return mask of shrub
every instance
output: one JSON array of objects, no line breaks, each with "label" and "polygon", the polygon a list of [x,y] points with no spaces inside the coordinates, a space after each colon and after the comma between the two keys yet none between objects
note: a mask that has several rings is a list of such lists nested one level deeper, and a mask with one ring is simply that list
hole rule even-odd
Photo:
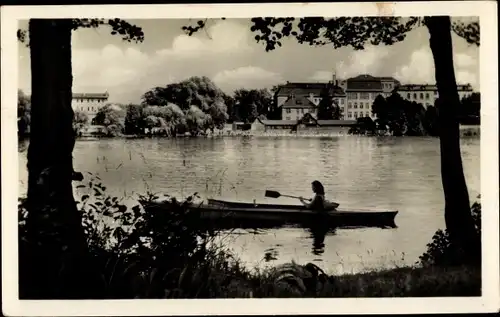
[{"label": "shrub", "polygon": [[[439,229],[434,235],[431,242],[427,246],[427,251],[419,257],[419,264],[426,266],[456,266],[464,263],[464,252],[450,241],[449,234],[446,230]],[[475,202],[471,207],[471,212],[475,227],[478,234],[481,235],[481,206],[480,202]]]},{"label": "shrub", "polygon": [[[209,274],[206,263],[219,263],[224,250],[210,249],[210,243],[218,236],[219,232],[207,230],[200,225],[199,215],[195,212],[189,212],[188,207],[192,202],[196,194],[181,202],[166,195],[165,208],[148,208],[147,213],[140,203],[130,208],[119,198],[108,194],[99,177],[89,173],[92,179],[76,187],[86,192],[77,203],[82,215],[82,223],[86,235],[90,262],[85,265],[99,281],[95,288],[103,291],[100,296],[107,298],[155,298],[189,296],[195,296],[194,290],[205,289],[205,293],[210,287],[200,285],[199,281],[207,281],[205,277],[200,280],[200,276]],[[19,235],[22,242],[25,236],[25,221],[28,213],[25,207],[25,199],[19,199]],[[139,201],[146,205],[151,201],[160,198],[156,195],[150,193],[139,197]],[[172,291],[183,288],[183,292]],[[189,285],[196,285],[192,289]]]}]

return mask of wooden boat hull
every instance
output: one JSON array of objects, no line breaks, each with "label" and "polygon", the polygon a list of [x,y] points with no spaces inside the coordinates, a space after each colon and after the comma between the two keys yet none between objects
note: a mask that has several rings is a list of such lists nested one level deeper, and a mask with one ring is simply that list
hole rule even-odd
[{"label": "wooden boat hull", "polygon": [[[232,228],[263,228],[278,227],[288,225],[298,225],[307,227],[316,226],[319,224],[333,228],[338,227],[388,227],[392,228],[396,227],[395,220],[398,211],[381,211],[377,212],[356,210],[337,210],[318,213],[307,209],[303,206],[289,205],[278,205],[264,204],[256,205],[247,203],[229,202],[214,200],[208,200],[208,203],[194,205],[188,209],[192,212],[198,213],[201,220],[206,224],[213,227]],[[146,209],[151,208],[166,208],[166,206],[160,202],[150,202],[146,204],[142,203]]]}]

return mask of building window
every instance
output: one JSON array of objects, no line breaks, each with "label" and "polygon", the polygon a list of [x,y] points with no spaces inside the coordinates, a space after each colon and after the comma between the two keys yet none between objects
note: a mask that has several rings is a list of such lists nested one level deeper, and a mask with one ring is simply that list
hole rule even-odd
[{"label": "building window", "polygon": [[424,99],[424,95],[421,91],[420,95],[420,99]]},{"label": "building window", "polygon": [[287,115],[286,120],[291,120],[290,116],[288,116]]},{"label": "building window", "polygon": [[364,105],[364,103],[362,102],[360,102],[360,109],[363,109]]},{"label": "building window", "polygon": [[417,99],[417,93],[414,93],[413,96],[414,99]]},{"label": "building window", "polygon": [[407,98],[410,99],[411,99],[411,94],[409,93],[407,93]]},{"label": "building window", "polygon": [[426,99],[429,99],[430,98],[429,93],[426,93],[425,95]]},{"label": "building window", "polygon": [[355,92],[349,92],[348,94],[348,98],[351,99],[356,99],[358,98],[358,94]]},{"label": "building window", "polygon": [[352,118],[352,113],[350,112],[348,112],[348,118]]},{"label": "building window", "polygon": [[369,93],[360,93],[360,99],[366,100],[369,99],[370,95]]},{"label": "building window", "polygon": [[358,102],[354,102],[354,109],[357,109],[358,108],[357,103]]},{"label": "building window", "polygon": [[291,109],[286,109],[286,113],[290,114],[291,113]]},{"label": "building window", "polygon": [[358,113],[356,112],[354,112],[354,118],[358,119],[356,118],[358,118]]}]

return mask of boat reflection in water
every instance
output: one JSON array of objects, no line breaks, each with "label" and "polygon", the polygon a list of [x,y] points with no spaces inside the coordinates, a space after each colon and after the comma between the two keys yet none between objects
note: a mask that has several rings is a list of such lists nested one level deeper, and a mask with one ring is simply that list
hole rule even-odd
[{"label": "boat reflection in water", "polygon": [[[332,210],[319,213],[308,210],[303,206],[241,203],[242,202],[231,202],[209,199],[208,203],[197,204],[189,207],[188,212],[193,218],[193,222],[202,229],[213,230],[254,229],[254,230],[271,229],[287,227],[300,227],[310,231],[313,242],[313,253],[317,255],[324,253],[326,234],[335,233],[335,228],[355,228],[364,227],[397,228],[394,219],[399,211],[381,211],[375,212],[356,210],[352,211],[346,210]],[[168,211],[168,203],[162,202],[141,201],[146,210],[155,211]],[[271,253],[269,258],[273,257]]]},{"label": "boat reflection in water", "polygon": [[319,221],[313,224],[308,228],[311,234],[311,237],[313,241],[312,246],[312,253],[315,255],[320,255],[324,253],[325,249],[325,238],[327,234],[335,234],[335,229],[328,225],[328,222],[324,221]]}]

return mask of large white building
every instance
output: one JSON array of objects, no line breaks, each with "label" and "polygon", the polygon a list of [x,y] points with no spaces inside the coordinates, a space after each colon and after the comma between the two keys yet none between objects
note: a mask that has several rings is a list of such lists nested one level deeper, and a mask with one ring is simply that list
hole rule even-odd
[{"label": "large white building", "polygon": [[[309,113],[316,117],[317,111],[317,107],[321,99],[320,94],[324,89],[328,89],[330,94],[341,108],[344,120],[355,120],[361,117],[370,117],[376,120],[376,116],[372,113],[372,105],[377,96],[381,95],[386,98],[390,96],[393,92],[398,92],[404,99],[421,103],[426,109],[429,105],[433,105],[438,96],[436,85],[403,85],[396,79],[392,77],[376,77],[365,74],[339,81],[333,73],[331,82],[325,83],[290,83],[280,86],[275,94],[276,102],[278,107],[282,107],[282,120],[297,120],[303,117],[304,114]],[[474,92],[470,84],[464,85],[457,85],[458,91],[460,98],[469,96]]]},{"label": "large white building", "polygon": [[399,85],[399,81],[391,77],[376,77],[364,74],[346,80],[341,82],[345,87],[347,97],[345,110],[344,111],[344,120],[354,120],[361,117],[370,117],[373,119],[377,118],[372,114],[372,106],[376,97],[380,95],[387,97],[393,92],[394,88]]},{"label": "large white building", "polygon": [[[423,105],[426,110],[430,106],[434,106],[435,100],[439,97],[436,85],[432,85],[428,84],[420,85],[411,84],[407,85],[401,85],[398,87],[396,87],[396,91],[405,99],[410,101],[414,101]],[[469,84],[464,85],[457,85],[458,94],[460,99],[464,97],[470,96],[473,92],[472,86]]]},{"label": "large white building", "polygon": [[72,100],[72,107],[74,111],[79,111],[85,113],[88,117],[90,123],[96,115],[99,110],[107,103],[109,96],[108,92],[103,93],[73,93]]}]

